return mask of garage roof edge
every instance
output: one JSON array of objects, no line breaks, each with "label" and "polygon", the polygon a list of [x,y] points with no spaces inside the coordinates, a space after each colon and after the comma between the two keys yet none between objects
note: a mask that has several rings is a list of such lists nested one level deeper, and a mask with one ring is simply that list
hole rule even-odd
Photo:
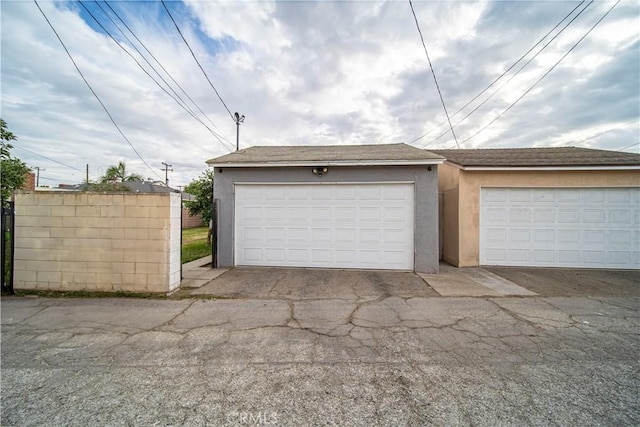
[{"label": "garage roof edge", "polygon": [[359,166],[430,165],[442,164],[446,159],[437,154],[405,144],[354,145],[320,146],[255,146],[208,160],[207,165],[218,167],[272,167],[295,166]]},{"label": "garage roof edge", "polygon": [[542,147],[538,148],[513,148],[491,149],[449,149],[445,150],[433,149],[435,153],[445,157],[447,164],[466,170],[575,170],[579,168],[584,170],[629,169],[638,169],[640,165],[640,154],[616,151],[593,149],[578,147]]},{"label": "garage roof edge", "polygon": [[414,160],[400,160],[378,161],[362,160],[364,161],[325,161],[321,160],[315,161],[287,162],[246,162],[242,163],[236,162],[223,162],[219,163],[207,160],[207,164],[211,167],[235,167],[239,168],[244,167],[303,167],[326,166],[400,166],[423,165],[438,165],[444,163],[445,159],[433,159],[420,161]]}]

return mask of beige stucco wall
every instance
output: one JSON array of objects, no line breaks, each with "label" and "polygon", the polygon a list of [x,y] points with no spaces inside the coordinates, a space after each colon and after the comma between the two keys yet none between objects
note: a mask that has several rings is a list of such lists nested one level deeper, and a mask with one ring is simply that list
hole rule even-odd
[{"label": "beige stucco wall", "polygon": [[438,172],[438,183],[439,193],[442,194],[442,210],[443,214],[442,221],[442,238],[441,247],[443,260],[453,265],[458,265],[459,220],[458,209],[459,203],[458,199],[459,179],[459,169],[445,164],[440,166]]},{"label": "beige stucco wall", "polygon": [[180,226],[181,202],[179,194],[81,193],[57,192],[27,192],[16,194],[15,241],[15,289],[81,290],[155,292],[168,292],[178,287],[180,282]]},{"label": "beige stucco wall", "polygon": [[[606,187],[625,186],[640,187],[640,170],[616,171],[541,171],[475,171],[463,170],[444,163],[439,169],[440,173],[439,178],[445,181],[442,185],[445,196],[445,226],[443,250],[445,262],[461,267],[477,266],[479,262],[479,238],[480,192],[481,187]],[[446,186],[453,194],[448,197],[448,204]],[[447,228],[447,220],[451,226]]]}]

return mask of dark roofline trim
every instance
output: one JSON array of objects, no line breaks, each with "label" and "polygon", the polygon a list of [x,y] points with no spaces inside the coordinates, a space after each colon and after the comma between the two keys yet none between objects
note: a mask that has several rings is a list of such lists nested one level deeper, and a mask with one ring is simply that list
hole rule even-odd
[{"label": "dark roofline trim", "polygon": [[239,163],[233,162],[222,163],[212,162],[206,162],[211,167],[232,167],[239,168],[258,167],[262,168],[267,167],[299,167],[328,166],[334,167],[343,166],[400,166],[423,165],[438,165],[444,163],[445,159],[426,159],[424,160],[375,160],[355,161],[351,160],[347,161],[335,161],[337,160],[327,161],[320,160],[312,161],[293,161],[271,162],[243,162]]},{"label": "dark roofline trim", "polygon": [[473,171],[560,171],[601,170],[640,170],[640,165],[580,165],[572,166],[568,165],[564,166],[533,166],[529,165],[525,166],[463,166],[457,163],[447,160],[445,164],[450,165],[462,170]]}]

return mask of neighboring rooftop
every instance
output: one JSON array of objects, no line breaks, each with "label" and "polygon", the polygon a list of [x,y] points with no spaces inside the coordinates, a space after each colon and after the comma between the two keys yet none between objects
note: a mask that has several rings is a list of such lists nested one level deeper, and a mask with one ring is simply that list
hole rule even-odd
[{"label": "neighboring rooftop", "polygon": [[[127,187],[131,192],[142,193],[165,193],[174,192],[178,193],[181,191],[166,186],[163,182],[159,181],[123,181],[116,184],[121,184]],[[61,184],[60,188],[71,190],[87,191],[87,183],[72,185]]]},{"label": "neighboring rooftop", "polygon": [[306,146],[255,146],[206,161],[211,166],[280,166],[284,165],[293,166],[303,166],[323,164],[328,166],[335,165],[382,164],[390,165],[431,164],[438,164],[443,162],[444,158],[431,152],[400,143],[399,144],[363,145]]},{"label": "neighboring rooftop", "polygon": [[463,167],[573,167],[597,167],[618,166],[629,167],[640,166],[640,154],[573,147],[557,147],[553,148],[518,148],[496,149],[467,149],[433,150],[433,152],[446,158],[448,162]]}]

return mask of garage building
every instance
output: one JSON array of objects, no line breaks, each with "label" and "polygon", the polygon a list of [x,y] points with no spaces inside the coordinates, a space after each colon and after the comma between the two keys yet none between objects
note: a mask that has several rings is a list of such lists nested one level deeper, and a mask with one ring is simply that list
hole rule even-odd
[{"label": "garage building", "polygon": [[640,154],[570,147],[555,148],[432,150],[448,159],[439,169],[439,190],[443,195],[443,258],[450,264],[461,267],[482,265],[632,269],[640,269]]},{"label": "garage building", "polygon": [[218,266],[272,266],[406,270],[433,273],[438,271],[438,202],[437,167],[445,161],[441,156],[403,144],[383,145],[331,146],[256,146],[207,161],[215,169],[214,196],[218,201],[217,240]]}]

